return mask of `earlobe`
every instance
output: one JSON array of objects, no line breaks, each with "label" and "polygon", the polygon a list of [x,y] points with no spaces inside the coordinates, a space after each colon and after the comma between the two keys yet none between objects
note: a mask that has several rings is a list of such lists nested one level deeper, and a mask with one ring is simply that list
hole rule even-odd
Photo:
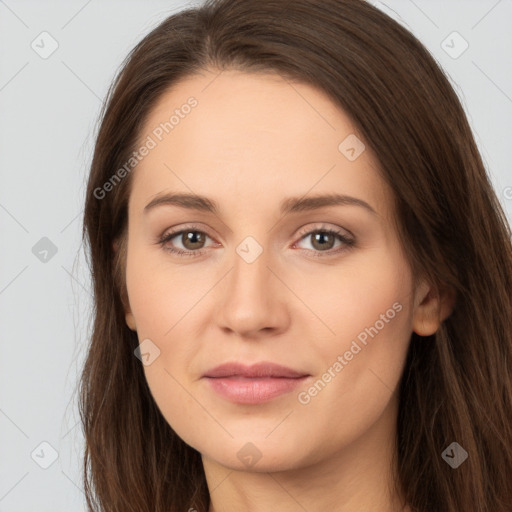
[{"label": "earlobe", "polygon": [[136,331],[136,324],[135,319],[132,313],[126,313],[125,317],[126,323],[128,326],[132,331]]},{"label": "earlobe", "polygon": [[433,288],[430,288],[414,311],[413,320],[413,331],[422,336],[428,336],[434,334],[445,319],[449,317],[455,307],[456,295],[454,290],[446,288],[439,292]]}]

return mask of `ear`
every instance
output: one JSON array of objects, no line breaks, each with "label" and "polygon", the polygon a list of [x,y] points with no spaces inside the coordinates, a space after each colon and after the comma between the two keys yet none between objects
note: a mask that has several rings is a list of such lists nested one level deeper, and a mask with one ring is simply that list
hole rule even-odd
[{"label": "ear", "polygon": [[[130,307],[125,304],[124,306],[125,314],[125,320],[127,325],[132,331],[136,331],[136,325],[135,318],[132,313]],[[112,247],[115,254],[116,254],[120,246],[119,238],[115,238],[112,244]],[[123,304],[128,301],[126,296],[126,300],[122,300]]]},{"label": "ear", "polygon": [[423,281],[417,290],[415,304],[416,304],[413,316],[413,331],[422,336],[428,336],[434,334],[438,329],[443,321],[450,316],[455,306],[456,300],[456,294],[453,289],[446,287],[439,289]]}]

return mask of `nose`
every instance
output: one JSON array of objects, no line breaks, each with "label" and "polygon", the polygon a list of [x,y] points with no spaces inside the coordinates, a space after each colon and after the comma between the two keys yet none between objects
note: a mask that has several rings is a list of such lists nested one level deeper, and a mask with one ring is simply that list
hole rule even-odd
[{"label": "nose", "polygon": [[264,250],[251,263],[250,259],[235,253],[232,267],[224,278],[226,282],[219,287],[218,308],[216,320],[220,328],[227,332],[235,333],[240,337],[256,339],[264,336],[275,335],[287,329],[290,322],[290,312],[287,306],[290,302],[290,292],[279,277],[279,271],[272,261],[270,252]]}]

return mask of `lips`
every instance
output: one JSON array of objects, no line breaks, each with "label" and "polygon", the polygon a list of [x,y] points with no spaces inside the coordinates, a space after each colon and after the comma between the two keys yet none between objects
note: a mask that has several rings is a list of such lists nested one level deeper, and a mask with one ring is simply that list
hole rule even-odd
[{"label": "lips", "polygon": [[204,374],[203,378],[217,395],[235,404],[250,404],[254,405],[267,402],[291,391],[308,379],[309,374],[270,362],[264,362],[248,366],[238,363],[227,363],[216,367]]},{"label": "lips", "polygon": [[307,373],[294,370],[284,366],[269,362],[263,362],[247,366],[240,363],[225,363],[210,370],[203,375],[203,377],[218,378],[238,377],[253,378],[300,378],[310,375]]}]

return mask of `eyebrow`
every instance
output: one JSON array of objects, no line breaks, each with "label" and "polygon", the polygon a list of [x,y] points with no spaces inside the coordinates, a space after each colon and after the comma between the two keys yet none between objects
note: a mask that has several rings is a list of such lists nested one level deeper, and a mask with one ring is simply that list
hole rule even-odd
[{"label": "eyebrow", "polygon": [[[378,215],[374,208],[364,201],[357,198],[341,194],[330,194],[320,195],[305,197],[291,197],[287,198],[281,202],[280,207],[281,214],[286,214],[320,209],[325,207],[350,205],[362,207],[375,215]],[[177,206],[186,209],[212,213],[218,215],[219,211],[219,207],[217,202],[204,196],[186,193],[167,193],[158,195],[151,200],[144,208],[143,213],[145,214],[158,206]]]}]

